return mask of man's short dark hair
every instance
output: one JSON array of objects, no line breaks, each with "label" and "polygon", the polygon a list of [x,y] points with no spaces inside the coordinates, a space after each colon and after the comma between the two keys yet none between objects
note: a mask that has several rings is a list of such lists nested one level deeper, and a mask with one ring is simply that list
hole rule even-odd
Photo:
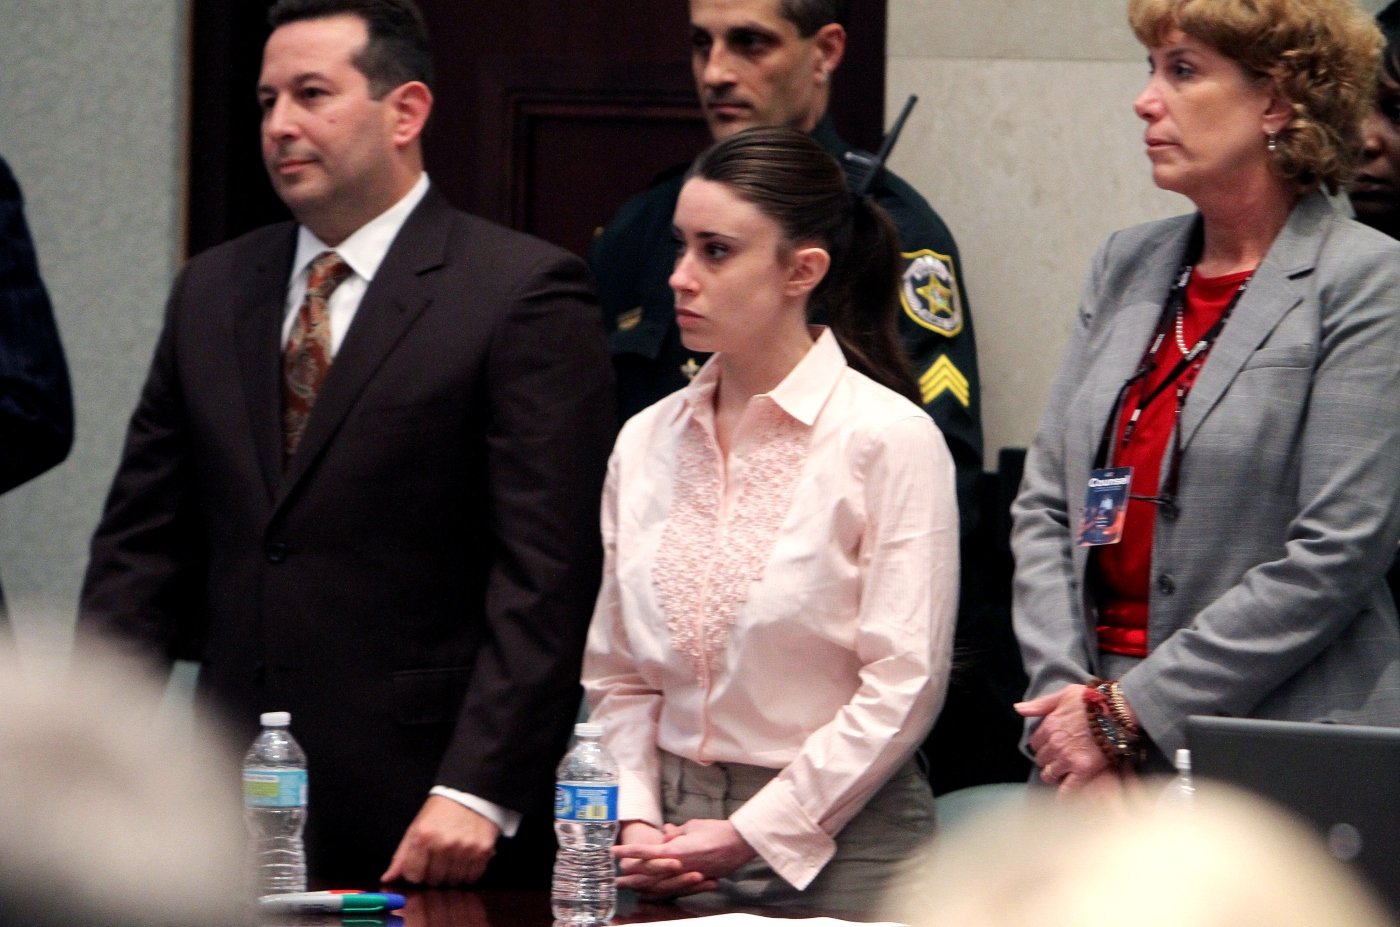
[{"label": "man's short dark hair", "polygon": [[847,5],[846,0],[781,0],[780,7],[782,15],[796,26],[803,39],[810,37],[823,27],[833,23],[844,23]]},{"label": "man's short dark hair", "polygon": [[369,38],[366,47],[353,60],[353,64],[368,80],[371,96],[376,100],[404,83],[417,80],[432,88],[433,79],[431,54],[425,20],[412,0],[278,0],[269,11],[268,20],[273,29],[295,22],[344,15],[355,15],[366,23]]}]

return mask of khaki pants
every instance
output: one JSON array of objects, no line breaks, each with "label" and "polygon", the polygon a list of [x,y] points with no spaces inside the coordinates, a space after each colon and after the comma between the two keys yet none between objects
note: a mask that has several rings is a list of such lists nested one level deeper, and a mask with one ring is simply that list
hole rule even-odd
[{"label": "khaki pants", "polygon": [[[927,780],[913,759],[907,762],[836,836],[837,852],[805,890],[797,890],[775,873],[760,856],[721,880],[715,891],[681,897],[676,903],[689,910],[717,910],[741,906],[780,906],[829,915],[866,916],[874,914],[889,881],[897,875],[902,864],[934,835],[936,806]],[[778,770],[739,764],[716,764],[704,766],[662,752],[663,813],[668,822],[678,824],[694,819],[726,819],[775,776]]]}]

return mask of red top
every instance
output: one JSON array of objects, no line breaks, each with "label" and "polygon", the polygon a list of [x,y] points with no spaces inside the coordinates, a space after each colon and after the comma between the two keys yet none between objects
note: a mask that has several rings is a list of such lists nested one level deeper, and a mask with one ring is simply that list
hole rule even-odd
[{"label": "red top", "polygon": [[[1132,498],[1128,503],[1121,542],[1095,548],[1099,613],[1098,642],[1101,651],[1139,657],[1146,656],[1152,546],[1157,504]],[[1183,356],[1172,323],[1157,353],[1155,367],[1148,376],[1129,387],[1122,402],[1110,466],[1132,466],[1131,496],[1157,496],[1164,455],[1169,453],[1178,406],[1176,389],[1168,386],[1142,411],[1127,447],[1121,441],[1132,410],[1165,379]],[[1248,279],[1252,270],[1208,279],[1194,272],[1186,288],[1182,329],[1183,340],[1189,351],[1223,314],[1242,282]],[[1207,348],[1181,375],[1177,384],[1189,391],[1209,353]]]}]

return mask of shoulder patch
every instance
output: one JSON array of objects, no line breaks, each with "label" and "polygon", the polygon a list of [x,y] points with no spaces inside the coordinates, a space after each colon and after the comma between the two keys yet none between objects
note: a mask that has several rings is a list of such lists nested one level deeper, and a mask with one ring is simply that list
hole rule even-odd
[{"label": "shoulder patch", "polygon": [[964,324],[956,277],[951,257],[928,249],[922,249],[914,252],[903,252],[902,256],[907,263],[901,280],[900,295],[904,310],[911,319],[923,327],[950,338],[960,333]]}]

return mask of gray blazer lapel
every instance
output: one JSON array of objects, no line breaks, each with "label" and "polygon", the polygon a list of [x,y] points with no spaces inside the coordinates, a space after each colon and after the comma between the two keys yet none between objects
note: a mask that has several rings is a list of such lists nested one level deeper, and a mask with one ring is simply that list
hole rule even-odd
[{"label": "gray blazer lapel", "polygon": [[1299,304],[1306,294],[1308,277],[1314,268],[1322,237],[1321,226],[1330,216],[1332,208],[1322,194],[1312,194],[1301,199],[1260,265],[1217,342],[1211,349],[1197,381],[1192,388],[1182,415],[1182,447],[1188,446],[1203,420],[1219,402],[1248,359],[1269,336],[1286,314]]},{"label": "gray blazer lapel", "polygon": [[[1145,294],[1136,293],[1128,295],[1129,302],[1125,302],[1117,312],[1111,329],[1107,332],[1101,349],[1103,361],[1084,393],[1089,412],[1086,422],[1091,431],[1084,436],[1092,456],[1116,411],[1115,403],[1121,388],[1136,371],[1151,344],[1155,326],[1162,309],[1162,300],[1147,298]],[[1165,294],[1170,275],[1163,277],[1163,290],[1158,296]]]},{"label": "gray blazer lapel", "polygon": [[1083,392],[1089,407],[1088,423],[1094,431],[1086,437],[1090,448],[1096,448],[1116,411],[1115,401],[1123,384],[1134,374],[1149,349],[1167,297],[1183,258],[1192,226],[1192,222],[1182,222],[1172,234],[1144,253],[1139,263],[1148,266],[1144,272],[1131,274],[1131,282],[1121,295],[1108,292],[1101,294],[1097,313],[1113,313],[1112,325],[1094,351],[1100,354],[1099,363],[1090,365],[1098,370],[1095,380]]},{"label": "gray blazer lapel", "polygon": [[[1096,451],[1116,411],[1115,402],[1124,383],[1134,374],[1150,345],[1168,293],[1184,255],[1192,224],[1184,220],[1159,241],[1136,249],[1137,258],[1124,266],[1128,280],[1126,287],[1115,293],[1115,279],[1107,279],[1092,308],[1099,332],[1090,334],[1089,350],[1097,359],[1086,358],[1089,377],[1077,392],[1075,401],[1084,403],[1085,410],[1079,426],[1067,441],[1066,472],[1072,498],[1068,499],[1072,521],[1076,520]],[[1086,569],[1089,549],[1075,545],[1071,553],[1077,577],[1082,581]],[[1092,627],[1092,614],[1085,611]]]},{"label": "gray blazer lapel", "polygon": [[306,473],[339,429],[354,403],[385,359],[431,301],[431,272],[446,262],[448,228],[452,222],[450,207],[432,188],[401,229],[364,296],[318,396],[296,454],[289,460],[279,499],[283,499]]},{"label": "gray blazer lapel", "polygon": [[237,299],[238,311],[235,318],[235,344],[254,449],[270,500],[282,480],[281,359],[281,328],[284,316],[290,265],[295,247],[295,226],[289,224],[285,240],[258,259],[245,281],[246,292]]}]

